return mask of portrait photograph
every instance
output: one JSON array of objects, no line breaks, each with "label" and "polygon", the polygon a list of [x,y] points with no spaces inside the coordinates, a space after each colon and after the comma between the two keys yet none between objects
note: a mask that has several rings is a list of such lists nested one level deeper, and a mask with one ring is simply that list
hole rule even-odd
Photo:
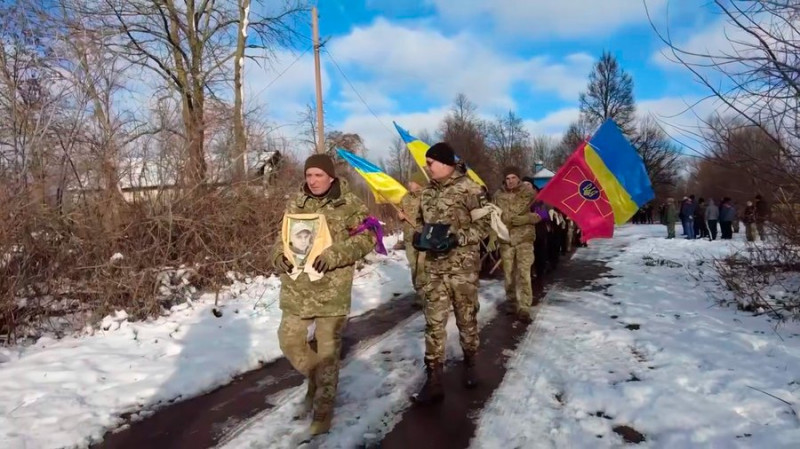
[{"label": "portrait photograph", "polygon": [[307,273],[312,281],[321,278],[322,274],[313,269],[312,264],[316,257],[325,249],[331,245],[331,238],[324,215],[320,214],[288,214],[284,216],[282,231],[282,238],[284,249],[284,254],[294,267],[293,271],[289,275],[292,279],[296,279],[303,272]]}]

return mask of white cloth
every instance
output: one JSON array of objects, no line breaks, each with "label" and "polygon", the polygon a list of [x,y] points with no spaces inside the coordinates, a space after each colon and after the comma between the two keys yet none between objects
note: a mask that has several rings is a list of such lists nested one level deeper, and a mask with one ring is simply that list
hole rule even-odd
[{"label": "white cloth", "polygon": [[477,220],[489,214],[490,214],[491,223],[491,227],[497,235],[499,239],[506,242],[510,242],[510,235],[508,229],[501,219],[502,210],[497,205],[490,203],[481,208],[471,211],[471,216],[472,220]]}]

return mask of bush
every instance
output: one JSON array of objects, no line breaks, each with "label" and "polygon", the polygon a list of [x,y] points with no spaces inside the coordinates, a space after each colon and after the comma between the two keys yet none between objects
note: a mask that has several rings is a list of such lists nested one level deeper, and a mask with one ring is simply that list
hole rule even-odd
[{"label": "bush", "polygon": [[[170,200],[137,201],[131,204],[120,200],[110,202],[99,199],[87,199],[69,213],[33,202],[24,197],[1,198],[0,234],[0,336],[4,343],[12,343],[23,337],[36,337],[45,329],[59,334],[98,319],[115,310],[124,309],[133,317],[140,318],[157,315],[177,302],[183,302],[199,288],[216,289],[230,281],[228,273],[269,274],[272,268],[269,255],[279,231],[286,195],[295,183],[283,187],[277,186],[267,191],[243,185],[190,192]],[[113,221],[119,225],[108,225],[113,207]]]}]

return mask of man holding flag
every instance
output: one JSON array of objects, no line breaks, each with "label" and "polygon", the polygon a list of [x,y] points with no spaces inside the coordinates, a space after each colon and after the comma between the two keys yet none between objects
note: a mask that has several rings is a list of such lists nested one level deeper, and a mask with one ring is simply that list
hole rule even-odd
[{"label": "man holding flag", "polygon": [[429,186],[423,190],[418,218],[422,226],[421,232],[415,233],[413,243],[416,249],[426,253],[425,269],[430,279],[424,287],[425,295],[424,314],[426,319],[425,342],[425,363],[427,378],[420,392],[411,398],[418,404],[427,404],[440,401],[444,398],[442,380],[445,359],[446,325],[452,304],[454,310],[464,357],[463,383],[468,389],[476,386],[475,358],[479,344],[477,321],[478,304],[478,277],[480,266],[479,245],[488,235],[491,223],[489,214],[485,207],[487,202],[481,187],[465,175],[457,171],[455,153],[448,143],[442,142],[429,148],[425,154],[427,166],[432,179]]}]

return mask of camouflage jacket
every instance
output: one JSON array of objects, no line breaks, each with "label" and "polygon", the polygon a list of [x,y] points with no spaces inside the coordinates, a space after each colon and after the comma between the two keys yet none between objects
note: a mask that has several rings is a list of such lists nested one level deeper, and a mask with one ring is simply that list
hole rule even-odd
[{"label": "camouflage jacket", "polygon": [[417,193],[410,192],[403,197],[400,206],[400,208],[403,212],[413,224],[413,226],[406,221],[403,221],[403,226],[404,242],[406,246],[410,245],[413,239],[413,235],[415,231],[419,231],[421,228],[418,215],[419,211],[421,195]]},{"label": "camouflage jacket", "polygon": [[[349,314],[351,303],[351,294],[356,262],[363,258],[373,250],[375,245],[375,235],[368,231],[353,236],[349,236],[349,231],[358,227],[368,214],[365,204],[348,187],[346,181],[338,179],[325,197],[314,197],[303,185],[303,190],[288,202],[285,213],[320,213],[325,215],[333,245],[324,251],[333,253],[334,269],[325,273],[322,279],[312,282],[306,273],[302,273],[295,281],[284,273],[281,276],[280,307],[282,311],[305,318],[324,316],[339,316]],[[273,260],[277,261],[284,254],[280,240],[274,249]]]},{"label": "camouflage jacket", "polygon": [[418,219],[419,224],[450,224],[450,232],[458,236],[459,246],[447,253],[439,254],[427,252],[425,262],[426,271],[434,273],[478,273],[480,266],[479,243],[488,236],[491,223],[489,213],[474,222],[471,217],[471,211],[483,207],[486,203],[486,198],[480,186],[461,173],[456,171],[451,177],[441,182],[433,181],[422,191]]},{"label": "camouflage jacket", "polygon": [[[530,207],[534,199],[534,192],[519,188],[509,190],[504,189],[498,190],[493,197],[493,201],[502,211],[502,220],[509,229],[510,239],[510,244],[515,246],[524,243],[530,243],[534,242],[536,236],[535,225],[541,219],[538,215],[530,211]],[[510,223],[510,217],[524,216],[527,219],[524,224],[515,226]]]}]

